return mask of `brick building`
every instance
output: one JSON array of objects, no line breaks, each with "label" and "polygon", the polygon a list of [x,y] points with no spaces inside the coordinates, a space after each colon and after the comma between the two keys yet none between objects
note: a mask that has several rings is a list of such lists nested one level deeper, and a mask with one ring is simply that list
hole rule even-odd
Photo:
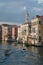
[{"label": "brick building", "polygon": [[18,26],[16,25],[12,25],[12,39],[15,40],[17,39],[18,33]]}]

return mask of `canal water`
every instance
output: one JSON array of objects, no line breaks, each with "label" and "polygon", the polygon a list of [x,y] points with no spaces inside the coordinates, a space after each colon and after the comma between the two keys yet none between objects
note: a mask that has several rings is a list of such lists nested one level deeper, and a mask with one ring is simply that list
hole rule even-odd
[{"label": "canal water", "polygon": [[[42,48],[40,47],[33,47],[29,46],[31,47],[26,47],[22,44],[18,44],[13,42],[11,43],[12,42],[8,43],[3,41],[2,44],[0,41],[0,65],[43,65],[43,46]],[[5,53],[8,49],[9,51],[9,55],[5,55]]]}]

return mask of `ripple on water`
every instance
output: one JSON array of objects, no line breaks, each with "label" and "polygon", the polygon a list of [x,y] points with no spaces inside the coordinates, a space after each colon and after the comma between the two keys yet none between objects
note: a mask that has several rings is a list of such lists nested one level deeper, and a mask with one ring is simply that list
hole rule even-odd
[{"label": "ripple on water", "polygon": [[27,50],[19,49],[13,48],[15,49],[11,49],[11,52],[14,52],[9,56],[4,56],[0,58],[0,65],[43,65],[43,60],[39,53],[32,52],[31,50]]}]

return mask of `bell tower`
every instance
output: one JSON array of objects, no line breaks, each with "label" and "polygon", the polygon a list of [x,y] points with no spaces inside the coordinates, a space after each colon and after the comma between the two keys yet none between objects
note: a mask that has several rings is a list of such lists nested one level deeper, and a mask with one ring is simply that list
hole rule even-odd
[{"label": "bell tower", "polygon": [[26,22],[28,22],[29,14],[27,10],[26,15]]}]

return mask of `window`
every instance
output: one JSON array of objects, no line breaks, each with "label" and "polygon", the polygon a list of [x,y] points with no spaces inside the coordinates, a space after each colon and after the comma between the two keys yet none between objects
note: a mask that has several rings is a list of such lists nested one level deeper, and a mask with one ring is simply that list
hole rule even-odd
[{"label": "window", "polygon": [[41,36],[39,36],[39,42],[41,42]]},{"label": "window", "polygon": [[9,26],[8,31],[11,32],[12,30],[11,26],[10,28]]},{"label": "window", "polygon": [[39,21],[40,26],[41,25],[41,21]]},{"label": "window", "polygon": [[31,30],[29,30],[29,33],[31,33]]},{"label": "window", "polygon": [[24,27],[22,31],[22,34],[25,35],[26,35],[26,27]]},{"label": "window", "polygon": [[0,32],[2,30],[0,27]]},{"label": "window", "polygon": [[26,27],[24,27],[23,32],[26,33]]},{"label": "window", "polygon": [[5,27],[4,30],[7,30],[7,27]]},{"label": "window", "polygon": [[36,23],[38,22],[33,22],[32,24],[33,26],[38,24]]},{"label": "window", "polygon": [[35,28],[33,28],[32,31],[33,32],[35,33]]},{"label": "window", "polygon": [[40,34],[40,29],[39,32]]},{"label": "window", "polygon": [[31,25],[29,25],[29,28],[31,28]]}]

